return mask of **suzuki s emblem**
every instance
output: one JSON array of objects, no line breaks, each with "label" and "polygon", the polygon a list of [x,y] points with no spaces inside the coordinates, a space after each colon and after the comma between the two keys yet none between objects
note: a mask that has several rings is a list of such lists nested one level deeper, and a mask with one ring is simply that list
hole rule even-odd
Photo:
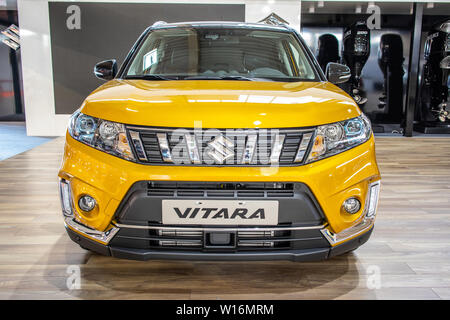
[{"label": "suzuki s emblem", "polygon": [[208,147],[206,154],[216,161],[218,163],[222,164],[227,160],[234,157],[235,154],[234,149],[234,142],[228,139],[222,135],[221,135],[207,143]]}]

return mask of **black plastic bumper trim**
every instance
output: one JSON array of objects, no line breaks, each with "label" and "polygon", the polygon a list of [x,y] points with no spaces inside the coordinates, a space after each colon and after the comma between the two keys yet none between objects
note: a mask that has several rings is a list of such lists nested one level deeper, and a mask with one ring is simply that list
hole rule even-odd
[{"label": "black plastic bumper trim", "polygon": [[67,227],[66,226],[66,230],[70,238],[75,242],[79,244],[82,248],[93,251],[106,256],[111,256],[110,247],[102,244],[98,242],[94,241],[79,234],[71,229]]},{"label": "black plastic bumper trim", "polygon": [[271,251],[259,252],[244,252],[222,253],[200,252],[149,250],[145,249],[127,248],[114,247],[106,246],[82,236],[70,229],[66,228],[67,232],[72,240],[77,243],[83,248],[108,256],[112,256],[117,258],[137,260],[164,259],[191,260],[205,260],[212,261],[216,260],[239,261],[288,260],[297,262],[316,261],[323,260],[354,250],[364,243],[370,238],[373,228],[359,236],[335,247],[310,249],[304,250]]},{"label": "black plastic bumper trim", "polygon": [[324,260],[328,257],[329,248],[324,248],[304,250],[290,251],[266,252],[245,252],[223,253],[186,252],[158,251],[151,251],[140,249],[134,249],[131,253],[129,249],[121,248],[111,248],[112,256],[122,258],[138,260],[161,259],[201,260],[214,261],[214,260],[243,261],[284,260],[299,261],[313,261]]}]

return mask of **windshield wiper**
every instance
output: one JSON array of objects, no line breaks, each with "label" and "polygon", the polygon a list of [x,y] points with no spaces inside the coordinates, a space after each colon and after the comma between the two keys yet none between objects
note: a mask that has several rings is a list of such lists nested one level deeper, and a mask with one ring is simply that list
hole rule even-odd
[{"label": "windshield wiper", "polygon": [[237,75],[212,76],[200,75],[183,77],[181,76],[165,76],[154,74],[150,74],[146,75],[129,75],[124,77],[124,79],[128,79],[151,80],[225,80],[248,81],[274,81],[267,78],[251,78],[243,76]]},{"label": "windshield wiper", "polygon": [[247,81],[253,81],[258,78],[249,78],[244,76],[234,75],[214,76],[207,76],[199,75],[197,76],[191,76],[183,78],[183,80],[228,80]]},{"label": "windshield wiper", "polygon": [[154,75],[148,74],[150,75],[130,75],[125,77],[124,79],[131,79],[148,80],[178,80],[179,78],[174,76],[170,77],[158,75]]},{"label": "windshield wiper", "polygon": [[254,78],[249,78],[244,76],[234,75],[228,75],[220,77],[220,79],[225,80],[234,80],[249,81],[253,81],[256,79]]}]

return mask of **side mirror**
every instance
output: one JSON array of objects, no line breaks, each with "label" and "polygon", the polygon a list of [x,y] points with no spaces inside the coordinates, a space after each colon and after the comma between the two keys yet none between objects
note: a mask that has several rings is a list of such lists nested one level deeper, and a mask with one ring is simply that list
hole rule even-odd
[{"label": "side mirror", "polygon": [[105,80],[111,80],[116,76],[117,72],[117,64],[116,60],[112,59],[114,60],[108,60],[100,62],[95,65],[94,72],[95,76],[100,79]]},{"label": "side mirror", "polygon": [[344,65],[331,62],[327,64],[326,69],[326,76],[328,80],[328,81],[335,84],[347,82],[351,76],[351,72],[350,68]]}]

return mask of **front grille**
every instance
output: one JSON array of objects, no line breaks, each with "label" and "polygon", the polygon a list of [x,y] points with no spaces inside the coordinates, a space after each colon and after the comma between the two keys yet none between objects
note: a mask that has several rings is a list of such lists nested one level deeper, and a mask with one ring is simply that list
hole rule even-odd
[{"label": "front grille", "polygon": [[170,198],[174,197],[181,198],[290,198],[294,197],[294,183],[289,183],[276,182],[266,183],[248,182],[236,183],[232,182],[228,183],[206,182],[172,182],[166,181],[162,182],[154,181],[148,183],[147,195],[149,196]]},{"label": "front grille", "polygon": [[[154,165],[196,165],[207,166],[211,165],[236,166],[268,166],[273,165],[280,166],[301,165],[305,160],[307,152],[312,142],[313,128],[300,129],[204,129],[174,129],[128,126],[128,131],[136,156],[140,163]],[[252,143],[252,135],[255,140]],[[219,157],[211,155],[211,152]]]},{"label": "front grille", "polygon": [[[278,249],[285,249],[290,247],[292,239],[290,237],[291,233],[289,230],[283,231],[258,231],[248,230],[246,231],[238,231],[232,233],[233,237],[237,237],[232,249],[233,250],[255,250],[267,248]],[[189,248],[204,247],[211,250],[211,246],[208,246],[205,239],[205,231],[184,231],[185,228],[182,227],[172,230],[168,233],[163,229],[157,229],[150,231],[150,235],[160,237],[160,240],[149,241],[152,248],[162,247],[167,248],[177,248],[182,247]],[[224,250],[219,246],[217,246],[212,249],[219,250]],[[226,248],[225,250],[230,250],[230,248]]]}]

